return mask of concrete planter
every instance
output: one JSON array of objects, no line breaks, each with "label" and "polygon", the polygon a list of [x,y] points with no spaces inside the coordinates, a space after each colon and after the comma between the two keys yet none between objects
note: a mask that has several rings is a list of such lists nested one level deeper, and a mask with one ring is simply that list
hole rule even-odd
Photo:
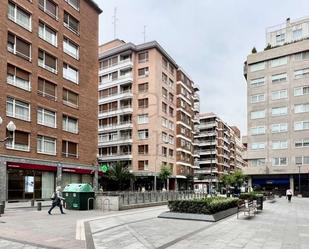
[{"label": "concrete planter", "polygon": [[237,213],[237,207],[233,208],[232,208],[210,215],[202,214],[186,213],[168,212],[164,212],[157,217],[159,218],[176,219],[191,220],[204,221],[211,222],[215,222],[230,216]]}]

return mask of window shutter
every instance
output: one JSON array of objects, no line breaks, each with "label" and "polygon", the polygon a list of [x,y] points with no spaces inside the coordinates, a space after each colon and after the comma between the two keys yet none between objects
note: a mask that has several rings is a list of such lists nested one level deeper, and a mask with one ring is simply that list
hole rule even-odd
[{"label": "window shutter", "polygon": [[15,131],[15,144],[24,145],[28,145],[28,136],[29,134],[25,132],[19,131]]},{"label": "window shutter", "polygon": [[68,153],[71,155],[77,155],[77,144],[72,142],[68,142]]},{"label": "window shutter", "polygon": [[78,105],[78,95],[70,91],[68,91],[68,101],[76,105]]},{"label": "window shutter", "polygon": [[16,69],[16,75],[17,77],[29,82],[30,74],[27,72],[21,69],[17,68]]},{"label": "window shutter", "polygon": [[44,80],[42,78],[38,78],[38,89],[40,92],[44,92]]},{"label": "window shutter", "polygon": [[50,67],[54,69],[56,69],[56,61],[55,57],[52,56],[46,53],[45,54],[45,64]]},{"label": "window shutter", "polygon": [[45,93],[49,94],[49,95],[53,96],[57,95],[55,93],[55,91],[56,88],[54,84],[47,81],[45,81]]},{"label": "window shutter", "polygon": [[15,75],[15,66],[8,64],[7,67],[7,74],[11,75]]},{"label": "window shutter", "polygon": [[16,41],[16,51],[17,51],[22,54],[28,56],[26,57],[30,57],[30,44],[29,44],[26,42],[22,40],[17,38]]},{"label": "window shutter", "polygon": [[55,3],[54,3],[50,0],[46,0],[46,6],[45,6],[47,10],[53,14],[55,16],[57,16],[57,7]]}]

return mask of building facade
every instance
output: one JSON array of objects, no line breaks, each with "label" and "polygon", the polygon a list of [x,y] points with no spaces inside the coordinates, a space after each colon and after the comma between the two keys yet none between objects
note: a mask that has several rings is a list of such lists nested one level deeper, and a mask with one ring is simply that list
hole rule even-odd
[{"label": "building facade", "polygon": [[176,63],[156,41],[137,45],[116,39],[103,45],[99,49],[99,130],[99,148],[100,162],[109,166],[119,162],[137,176],[134,189],[144,188],[147,190],[163,188],[157,184],[157,177],[163,164],[168,166],[173,173],[169,183],[169,189],[179,189],[180,179],[187,179],[185,175],[192,173],[193,164],[192,155],[192,132],[194,128],[191,119],[196,112],[194,106],[193,93],[198,90],[193,83],[183,72]]},{"label": "building facade", "polygon": [[246,173],[251,176],[250,184],[258,188],[283,193],[287,188],[291,188],[297,193],[308,195],[309,145],[309,84],[308,80],[309,70],[309,35],[308,31],[309,19],[307,18],[291,22],[289,18],[285,23],[267,29],[266,42],[268,46],[264,51],[249,55],[245,64],[245,75],[247,82],[247,107],[248,132],[247,141],[248,149],[247,153],[248,165]]},{"label": "building facade", "polygon": [[224,174],[228,174],[237,170],[241,170],[247,165],[243,159],[244,149],[245,149],[241,141],[241,137],[239,129],[237,127],[228,125],[214,113],[206,113],[204,114],[200,114],[200,122],[197,134],[193,137],[198,145],[199,160],[198,158],[199,168],[194,170],[195,177],[194,181],[195,189],[201,191],[209,192],[211,185],[213,189],[217,189],[220,181],[220,176]]},{"label": "building facade", "polygon": [[[57,185],[65,185],[71,182],[92,182],[93,166],[96,162],[97,148],[97,103],[98,15],[102,12],[93,1],[75,0],[6,0],[0,2],[0,116],[3,122],[0,126],[0,141],[8,137],[5,142],[0,143],[0,200],[39,199],[49,198]],[[10,121],[14,122],[16,130],[12,133],[5,128]]]}]

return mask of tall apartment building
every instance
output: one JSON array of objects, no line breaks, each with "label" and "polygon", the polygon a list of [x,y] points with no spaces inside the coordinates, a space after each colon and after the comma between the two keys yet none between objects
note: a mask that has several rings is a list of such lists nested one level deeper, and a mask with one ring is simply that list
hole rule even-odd
[{"label": "tall apartment building", "polygon": [[200,157],[198,160],[199,168],[195,170],[195,178],[194,182],[195,188],[200,190],[209,191],[210,184],[214,188],[218,188],[218,184],[220,180],[220,176],[224,174],[228,174],[237,170],[243,169],[246,165],[245,161],[243,159],[244,147],[241,141],[241,137],[239,129],[237,127],[228,125],[214,113],[207,113],[203,114],[200,114],[199,132],[194,137],[196,142],[199,146],[198,150]]},{"label": "tall apartment building", "polygon": [[163,187],[156,182],[162,165],[166,165],[172,169],[173,175],[169,182],[169,189],[182,189],[187,174],[192,174],[193,163],[192,134],[194,128],[192,120],[197,112],[193,97],[198,88],[178,66],[171,56],[155,41],[137,45],[116,39],[103,45],[99,49],[99,66],[99,149],[100,161],[104,164],[111,165],[121,161],[123,166],[128,167],[137,177],[134,188],[159,189]]},{"label": "tall apartment building", "polygon": [[[56,184],[63,186],[71,182],[92,182],[92,165],[96,163],[97,147],[97,114],[98,32],[98,15],[102,12],[93,1],[77,0],[2,0],[0,5],[0,116],[2,121],[0,125],[0,140],[8,139],[0,144],[0,200],[35,199],[50,198]],[[15,124],[16,129],[12,133],[6,129],[7,125],[11,120]]]},{"label": "tall apartment building", "polygon": [[264,51],[248,55],[244,72],[247,83],[247,105],[248,135],[247,139],[248,149],[247,155],[249,167],[246,169],[246,173],[251,176],[250,184],[263,189],[284,193],[287,188],[291,187],[295,192],[299,192],[299,185],[301,185],[301,192],[305,195],[309,194],[308,180],[309,160],[309,87],[308,77],[309,73],[309,18],[293,21],[292,23],[289,18],[285,23],[267,29],[266,42],[269,46]]}]

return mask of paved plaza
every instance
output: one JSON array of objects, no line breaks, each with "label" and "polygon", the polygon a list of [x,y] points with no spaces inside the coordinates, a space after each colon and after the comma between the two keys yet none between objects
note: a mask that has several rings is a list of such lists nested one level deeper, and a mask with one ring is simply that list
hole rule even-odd
[{"label": "paved plaza", "polygon": [[231,249],[243,248],[248,249],[309,249],[309,199],[293,198],[292,203],[288,203],[285,198],[277,198],[274,203],[266,202],[263,211],[254,217],[246,218],[242,213],[237,221],[236,214],[217,223],[164,219],[160,219],[156,216],[167,210],[166,206],[138,209],[127,211],[103,213],[96,211],[87,212],[67,211],[66,215],[61,216],[58,211],[52,216],[48,216],[45,210],[40,212],[29,209],[13,209],[6,212],[5,216],[0,218],[0,227],[1,233],[0,248],[64,248],[68,249],[79,248],[97,249],[110,248],[116,249],[169,248],[177,249],[188,248]]}]

